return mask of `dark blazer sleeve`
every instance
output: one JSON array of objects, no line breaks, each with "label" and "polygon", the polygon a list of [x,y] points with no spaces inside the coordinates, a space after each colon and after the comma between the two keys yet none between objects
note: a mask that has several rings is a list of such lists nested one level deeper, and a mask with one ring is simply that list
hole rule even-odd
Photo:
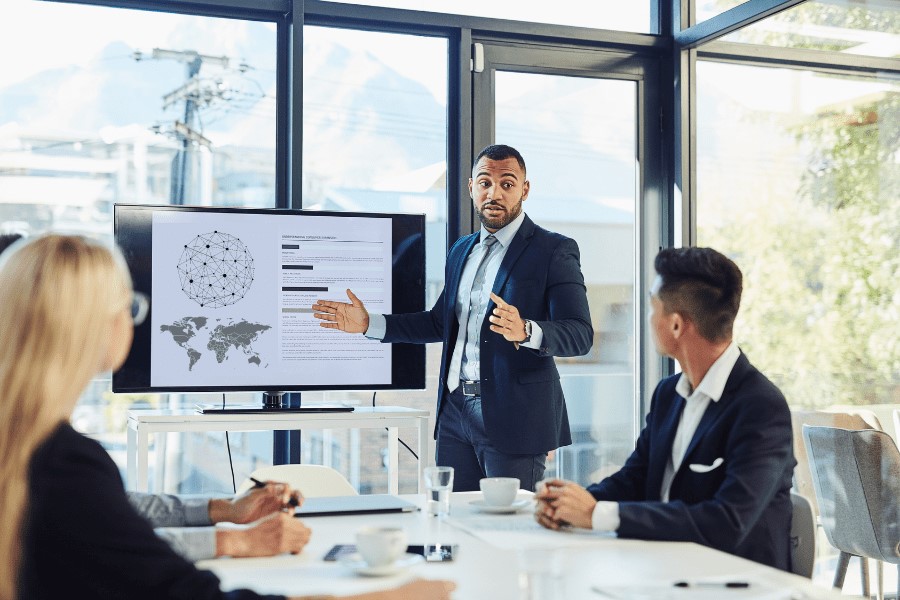
[{"label": "dark blazer sleeve", "polygon": [[428,343],[444,341],[444,330],[445,290],[443,290],[431,310],[412,313],[406,313],[394,315],[388,314],[384,315],[386,322],[386,332],[382,342],[387,343]]},{"label": "dark blazer sleeve", "polygon": [[543,332],[541,347],[536,351],[542,356],[557,356],[561,357],[580,356],[588,353],[592,346],[593,332],[583,276],[581,271],[578,245],[573,239],[558,236],[559,242],[552,250],[545,289],[547,320],[536,320]]},{"label": "dark blazer sleeve", "polygon": [[[750,366],[739,390],[713,408],[716,413],[713,421],[686,456],[672,483],[669,502],[661,502],[652,486],[659,486],[660,478],[650,476],[642,498],[634,495],[634,487],[614,482],[599,486],[595,493],[612,500],[619,500],[619,537],[695,542],[781,568],[788,568],[788,541],[790,522],[789,488],[794,465],[790,413],[783,394],[760,373]],[[689,463],[710,464],[717,458],[724,458],[722,466],[707,473],[697,473],[689,470]],[[670,441],[662,453],[653,452],[653,460],[659,462],[672,451]]]},{"label": "dark blazer sleeve", "polygon": [[[456,335],[457,324],[455,318],[456,287],[453,283],[457,284],[469,250],[477,239],[478,233],[459,238],[450,248],[445,263],[445,285],[434,305],[430,310],[413,313],[391,314],[384,315],[386,322],[386,332],[382,341],[386,343],[420,343],[447,342]],[[450,296],[448,300],[448,287]]]},{"label": "dark blazer sleeve", "polygon": [[95,442],[77,433],[67,424],[61,426],[37,452],[31,466],[29,512],[26,528],[24,558],[20,586],[23,598],[56,598],[61,597],[195,600],[218,599],[238,600],[263,598],[278,599],[282,596],[261,596],[247,590],[220,592],[218,579],[210,572],[199,570],[176,554],[167,544],[156,536],[148,522],[136,513],[127,499],[118,470],[104,449]]}]

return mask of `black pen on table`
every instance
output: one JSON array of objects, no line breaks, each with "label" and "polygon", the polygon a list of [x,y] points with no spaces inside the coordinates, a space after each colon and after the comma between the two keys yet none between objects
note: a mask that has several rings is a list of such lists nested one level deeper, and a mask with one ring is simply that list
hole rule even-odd
[{"label": "black pen on table", "polygon": [[[253,483],[255,488],[262,488],[266,487],[267,483],[259,480],[253,477],[248,477]],[[299,503],[295,497],[291,496],[289,500],[288,504],[293,507],[297,507]]]},{"label": "black pen on table", "polygon": [[721,582],[705,581],[694,582],[680,581],[673,584],[674,587],[687,588],[718,588],[741,589],[750,587],[750,583],[739,581],[725,581]]}]

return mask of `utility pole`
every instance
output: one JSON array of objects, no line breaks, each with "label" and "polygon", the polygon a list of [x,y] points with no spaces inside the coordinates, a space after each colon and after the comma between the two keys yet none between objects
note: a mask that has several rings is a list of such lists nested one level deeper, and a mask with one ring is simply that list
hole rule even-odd
[{"label": "utility pole", "polygon": [[[176,121],[171,132],[179,143],[179,148],[172,162],[170,194],[170,203],[183,206],[187,196],[187,188],[191,179],[190,150],[196,146],[211,147],[211,141],[203,136],[198,117],[198,110],[223,96],[223,90],[212,81],[205,81],[200,78],[200,70],[205,63],[227,68],[229,64],[229,58],[225,56],[213,56],[201,54],[195,51],[170,50],[155,48],[149,58],[156,60],[174,60],[186,64],[186,80],[183,85],[163,97],[163,108],[167,109],[179,102],[184,102],[184,114],[183,121]],[[142,60],[146,58],[138,50],[134,55],[135,60]]]}]

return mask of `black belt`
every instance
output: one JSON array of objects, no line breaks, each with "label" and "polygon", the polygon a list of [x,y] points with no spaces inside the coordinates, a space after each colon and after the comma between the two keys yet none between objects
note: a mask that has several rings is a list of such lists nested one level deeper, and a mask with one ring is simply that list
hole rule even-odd
[{"label": "black belt", "polygon": [[464,396],[470,396],[472,397],[477,396],[481,397],[480,388],[480,382],[478,381],[460,380],[460,387]]}]

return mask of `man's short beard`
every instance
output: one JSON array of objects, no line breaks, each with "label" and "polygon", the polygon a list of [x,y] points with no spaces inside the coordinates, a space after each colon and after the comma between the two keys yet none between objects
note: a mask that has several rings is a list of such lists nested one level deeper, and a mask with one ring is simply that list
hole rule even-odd
[{"label": "man's short beard", "polygon": [[483,210],[491,205],[487,204],[476,210],[480,221],[486,228],[497,230],[501,229],[517,218],[522,211],[523,200],[521,199],[515,205],[501,214],[501,216],[491,219],[485,216]]}]

